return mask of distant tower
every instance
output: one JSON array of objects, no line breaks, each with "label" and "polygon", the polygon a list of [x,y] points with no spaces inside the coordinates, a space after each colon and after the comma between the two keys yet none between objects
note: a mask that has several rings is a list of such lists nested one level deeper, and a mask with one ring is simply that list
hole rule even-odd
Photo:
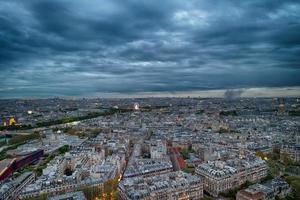
[{"label": "distant tower", "polygon": [[134,110],[137,111],[140,109],[139,106],[139,104],[138,103],[134,103]]},{"label": "distant tower", "polygon": [[281,98],[280,103],[278,109],[278,111],[280,114],[284,114],[285,112],[285,106],[283,98],[282,100]]}]

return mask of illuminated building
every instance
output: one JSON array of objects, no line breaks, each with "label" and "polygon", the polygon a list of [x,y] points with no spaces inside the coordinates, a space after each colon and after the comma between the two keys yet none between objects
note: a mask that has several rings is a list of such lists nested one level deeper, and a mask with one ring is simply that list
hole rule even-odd
[{"label": "illuminated building", "polygon": [[138,103],[134,103],[134,110],[136,110],[136,111],[140,109],[139,106],[139,104]]},{"label": "illuminated building", "polygon": [[3,123],[4,126],[12,126],[17,124],[17,120],[13,117],[8,117],[10,118],[5,119]]},{"label": "illuminated building", "polygon": [[12,116],[9,120],[9,124],[8,122],[9,126],[12,126],[16,124],[17,123],[15,118],[13,117]]}]

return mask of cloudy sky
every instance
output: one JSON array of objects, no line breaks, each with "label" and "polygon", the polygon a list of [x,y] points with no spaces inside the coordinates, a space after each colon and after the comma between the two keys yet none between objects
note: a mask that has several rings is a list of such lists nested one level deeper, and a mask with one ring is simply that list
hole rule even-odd
[{"label": "cloudy sky", "polygon": [[164,93],[172,93],[205,90],[241,88],[291,87],[300,85],[300,1],[278,0],[114,0],[0,0],[0,97],[35,97],[68,96],[87,96],[113,94]]}]

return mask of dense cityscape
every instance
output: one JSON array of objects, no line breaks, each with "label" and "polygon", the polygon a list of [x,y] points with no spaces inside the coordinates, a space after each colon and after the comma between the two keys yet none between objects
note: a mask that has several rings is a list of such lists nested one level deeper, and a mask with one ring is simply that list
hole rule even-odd
[{"label": "dense cityscape", "polygon": [[300,200],[300,0],[0,0],[0,200]]},{"label": "dense cityscape", "polygon": [[0,200],[19,199],[49,199],[53,200],[70,199],[180,199],[227,199],[248,200],[299,199],[300,171],[300,103],[298,98],[194,98],[181,98],[106,99],[64,99],[60,98],[23,100],[19,99],[9,100],[0,100],[1,131]]}]

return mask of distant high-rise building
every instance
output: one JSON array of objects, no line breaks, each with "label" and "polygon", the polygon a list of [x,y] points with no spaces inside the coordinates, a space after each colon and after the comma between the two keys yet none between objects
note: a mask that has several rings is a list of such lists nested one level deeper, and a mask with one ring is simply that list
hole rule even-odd
[{"label": "distant high-rise building", "polygon": [[278,107],[278,111],[280,114],[284,114],[285,112],[285,104],[283,99],[280,99],[280,103]]},{"label": "distant high-rise building", "polygon": [[282,114],[285,113],[285,105],[283,104],[279,104],[278,111],[278,112]]}]

